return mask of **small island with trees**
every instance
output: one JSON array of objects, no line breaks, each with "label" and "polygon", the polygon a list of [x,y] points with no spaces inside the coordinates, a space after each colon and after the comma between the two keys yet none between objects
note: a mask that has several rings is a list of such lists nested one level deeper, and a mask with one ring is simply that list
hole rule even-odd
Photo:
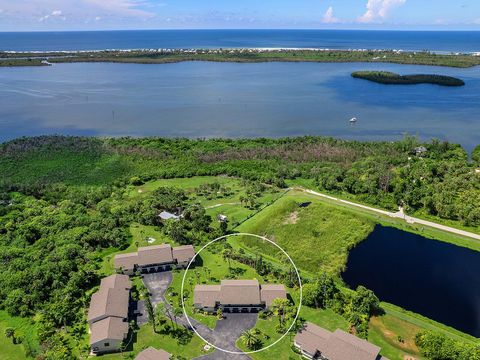
[{"label": "small island with trees", "polygon": [[465,82],[462,80],[454,77],[432,74],[424,74],[402,75],[396,73],[385,71],[358,71],[352,73],[352,77],[371,81],[383,84],[403,85],[426,84],[434,84],[444,86],[464,86]]}]

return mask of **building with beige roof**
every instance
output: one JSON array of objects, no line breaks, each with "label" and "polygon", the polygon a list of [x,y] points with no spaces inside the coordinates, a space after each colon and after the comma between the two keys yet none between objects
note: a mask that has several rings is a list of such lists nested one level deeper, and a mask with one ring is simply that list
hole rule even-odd
[{"label": "building with beige roof", "polygon": [[128,320],[129,316],[130,294],[130,290],[132,287],[131,281],[127,275],[115,274],[102,279],[99,290],[92,295],[90,302],[87,318],[90,329],[90,345],[93,353],[102,353],[120,351],[123,342],[127,337],[129,330]]},{"label": "building with beige roof", "polygon": [[101,353],[114,352],[120,350],[123,342],[127,338],[129,330],[128,322],[123,321],[123,319],[116,317],[108,317],[90,324],[90,330],[91,334],[90,339],[90,345],[93,353]]},{"label": "building with beige roof", "polygon": [[187,267],[190,262],[195,256],[195,251],[192,245],[186,245],[182,246],[179,246],[172,249],[173,258],[176,260],[177,266],[182,267]]},{"label": "building with beige roof", "polygon": [[112,288],[129,290],[132,288],[132,284],[128,276],[126,275],[119,274],[115,274],[104,278],[101,281],[100,288]]},{"label": "building with beige roof", "polygon": [[92,323],[111,316],[117,317],[125,319],[128,317],[129,295],[129,291],[122,288],[102,288],[92,295],[89,309],[87,319],[89,323]]},{"label": "building with beige roof", "polygon": [[389,360],[379,355],[381,349],[377,346],[344,331],[337,329],[333,333],[314,324],[310,323],[306,323],[304,327],[299,331],[295,337],[294,344],[301,352],[303,356],[309,359],[334,360]]},{"label": "building with beige roof", "polygon": [[139,353],[135,358],[135,360],[169,360],[171,355],[167,352],[161,349],[156,349],[152,347],[148,347],[148,348]]},{"label": "building with beige roof", "polygon": [[197,285],[194,290],[194,305],[197,309],[209,312],[213,312],[220,308],[224,312],[254,312],[266,309],[270,306],[274,299],[279,298],[286,298],[286,291],[284,285],[260,285],[257,280],[222,280],[220,285]]},{"label": "building with beige roof", "polygon": [[139,247],[137,252],[115,255],[114,260],[115,268],[127,275],[133,275],[137,270],[144,273],[163,271],[169,270],[172,268],[185,268],[195,256],[195,251],[193,245],[187,245],[175,247],[172,248],[170,244],[167,244]]}]

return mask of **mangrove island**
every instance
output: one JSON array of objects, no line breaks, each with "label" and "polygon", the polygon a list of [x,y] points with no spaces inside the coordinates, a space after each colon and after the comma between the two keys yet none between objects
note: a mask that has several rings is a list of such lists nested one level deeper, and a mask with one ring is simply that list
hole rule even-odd
[{"label": "mangrove island", "polygon": [[464,86],[466,83],[462,80],[454,77],[432,74],[423,74],[401,75],[392,72],[382,71],[358,71],[352,73],[352,77],[371,81],[383,84],[403,85],[426,84],[434,84],[444,86]]}]

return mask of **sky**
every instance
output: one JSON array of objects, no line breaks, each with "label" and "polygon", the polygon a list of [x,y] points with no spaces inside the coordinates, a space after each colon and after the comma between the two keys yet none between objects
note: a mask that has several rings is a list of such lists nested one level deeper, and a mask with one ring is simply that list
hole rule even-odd
[{"label": "sky", "polygon": [[138,29],[249,29],[379,29],[412,30],[480,30],[480,0],[243,0],[239,1],[227,0],[0,0],[0,31],[54,31],[77,30]]}]

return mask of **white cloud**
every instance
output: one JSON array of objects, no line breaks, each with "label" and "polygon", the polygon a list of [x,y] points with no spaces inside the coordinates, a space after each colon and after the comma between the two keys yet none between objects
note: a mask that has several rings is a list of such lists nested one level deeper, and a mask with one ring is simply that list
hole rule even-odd
[{"label": "white cloud", "polygon": [[128,17],[135,17],[146,18],[153,17],[154,13],[142,9],[139,7],[145,6],[149,3],[147,1],[139,0],[81,0],[85,3],[104,11],[109,15],[116,15]]},{"label": "white cloud", "polygon": [[122,20],[131,18],[136,19],[148,19],[154,16],[154,12],[147,10],[152,2],[152,0],[34,0],[0,0],[0,9],[3,9],[4,14],[13,20],[25,22],[38,20],[42,22],[54,18],[58,20],[64,20],[67,16],[70,21],[83,21],[87,19],[93,19],[97,16],[114,20]]},{"label": "white cloud", "polygon": [[334,16],[333,8],[331,5],[324,14],[322,22],[325,23],[329,23],[331,24],[340,22],[340,19],[339,19]]},{"label": "white cloud", "polygon": [[46,15],[39,18],[39,21],[42,22],[50,18],[54,18],[59,17],[63,20],[67,19],[66,18],[61,16],[62,15],[62,11],[60,10],[53,10],[51,13]]},{"label": "white cloud", "polygon": [[387,18],[391,10],[397,7],[404,5],[406,2],[406,0],[368,0],[366,6],[367,10],[362,16],[358,18],[358,21],[364,23],[381,22]]}]

